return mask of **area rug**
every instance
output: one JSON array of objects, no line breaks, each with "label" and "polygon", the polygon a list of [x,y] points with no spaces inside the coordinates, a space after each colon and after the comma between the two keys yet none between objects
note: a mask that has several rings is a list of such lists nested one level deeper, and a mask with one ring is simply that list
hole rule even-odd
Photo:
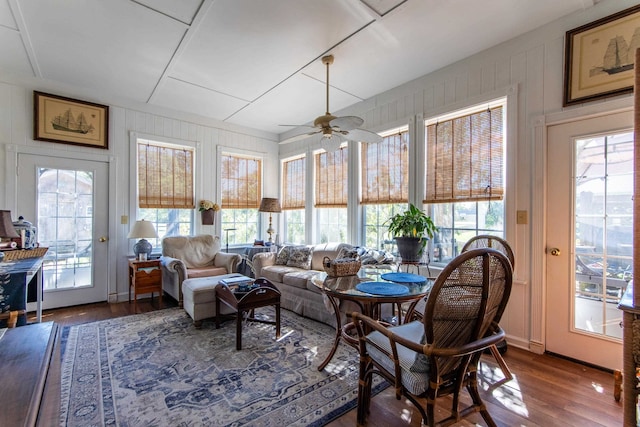
[{"label": "area rug", "polygon": [[[357,406],[358,356],[356,350],[344,344],[340,345],[330,364],[321,373],[316,368],[329,352],[335,332],[331,327],[283,310],[281,315],[282,329],[281,338],[276,342],[274,325],[245,321],[242,338],[243,350],[235,351],[235,321],[226,321],[217,331],[213,322],[204,322],[202,329],[196,329],[191,319],[182,309],[174,308],[64,328],[62,332],[61,403],[61,426],[288,426],[322,426]],[[374,393],[383,389],[387,385],[375,375]],[[259,309],[264,316],[273,316],[273,308]]]}]

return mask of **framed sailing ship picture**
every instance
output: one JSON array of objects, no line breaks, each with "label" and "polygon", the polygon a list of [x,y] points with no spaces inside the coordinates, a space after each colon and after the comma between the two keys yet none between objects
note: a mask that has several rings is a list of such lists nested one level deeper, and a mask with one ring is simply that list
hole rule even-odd
[{"label": "framed sailing ship picture", "polygon": [[581,103],[621,94],[633,92],[634,76],[633,71],[636,51],[640,46],[640,4],[609,16],[566,32],[565,50],[564,106]]},{"label": "framed sailing ship picture", "polygon": [[34,139],[38,140],[108,149],[109,106],[97,104],[45,93],[34,91]]}]

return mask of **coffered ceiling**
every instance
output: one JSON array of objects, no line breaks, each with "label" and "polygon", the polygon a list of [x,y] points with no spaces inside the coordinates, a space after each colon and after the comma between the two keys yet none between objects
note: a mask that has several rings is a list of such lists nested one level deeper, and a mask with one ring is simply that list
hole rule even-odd
[{"label": "coffered ceiling", "polygon": [[540,26],[572,12],[593,6],[596,0],[197,0],[0,0],[0,73],[59,82],[88,90],[98,99],[123,99],[165,107],[277,134],[290,129],[278,125],[307,123],[325,112],[325,69],[319,58],[329,53],[336,57],[331,69],[330,112],[335,112]]}]

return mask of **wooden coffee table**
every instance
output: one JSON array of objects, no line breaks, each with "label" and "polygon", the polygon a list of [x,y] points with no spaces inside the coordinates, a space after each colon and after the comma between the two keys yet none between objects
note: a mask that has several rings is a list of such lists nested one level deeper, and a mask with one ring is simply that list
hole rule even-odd
[{"label": "wooden coffee table", "polygon": [[[276,339],[280,338],[280,292],[272,283],[265,279],[256,279],[253,286],[258,285],[248,292],[237,292],[237,287],[220,284],[216,285],[216,330],[220,325],[221,316],[220,303],[225,304],[236,312],[236,349],[241,351],[242,345],[242,322],[244,317],[244,313],[248,312],[247,320],[276,325]],[[254,309],[262,307],[271,306],[275,306],[275,320],[272,321],[254,318]]]}]

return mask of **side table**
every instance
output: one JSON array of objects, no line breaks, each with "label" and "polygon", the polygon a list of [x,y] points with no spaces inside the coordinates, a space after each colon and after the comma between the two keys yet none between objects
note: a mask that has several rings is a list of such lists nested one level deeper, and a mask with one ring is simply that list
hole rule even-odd
[{"label": "side table", "polygon": [[158,292],[158,307],[162,309],[162,278],[161,261],[158,259],[154,260],[140,261],[134,259],[129,261],[129,302],[131,302],[131,291],[133,287],[134,299],[134,311],[137,312],[137,295],[150,293],[153,300],[153,293]]},{"label": "side table", "polygon": [[[276,328],[276,339],[280,338],[280,293],[274,285],[265,279],[259,279],[255,281],[254,286],[259,285],[248,292],[234,292],[237,286],[229,286],[222,284],[216,285],[216,330],[220,325],[221,311],[220,306],[221,302],[236,311],[236,349],[241,351],[242,345],[242,323],[244,316],[244,312],[249,312],[247,320],[270,324],[274,324]],[[275,321],[268,321],[254,318],[254,309],[271,305],[275,306]]]}]

